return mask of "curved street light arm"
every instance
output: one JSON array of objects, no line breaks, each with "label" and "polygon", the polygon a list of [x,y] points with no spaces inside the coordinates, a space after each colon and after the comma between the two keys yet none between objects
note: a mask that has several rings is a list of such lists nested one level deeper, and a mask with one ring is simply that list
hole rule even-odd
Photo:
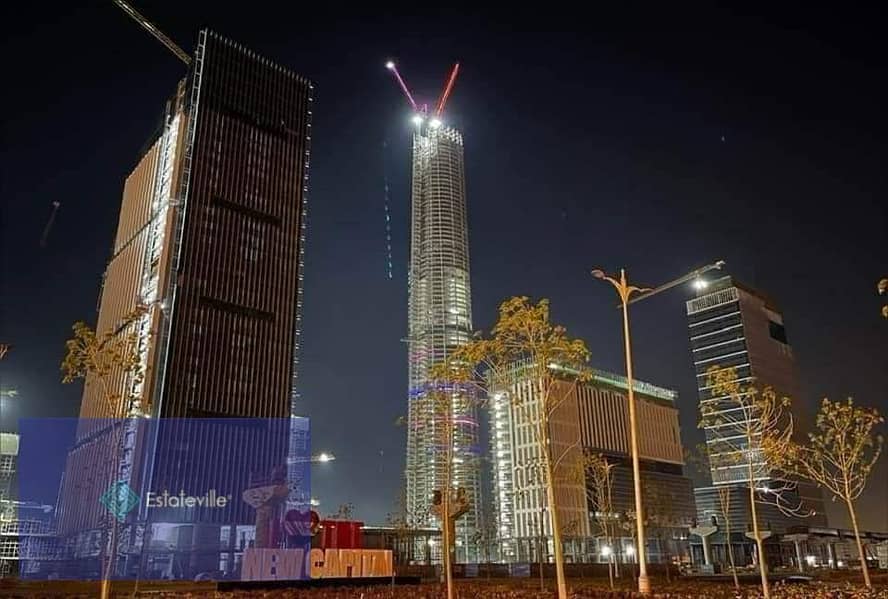
[{"label": "curved street light arm", "polygon": [[699,277],[709,271],[722,268],[725,264],[724,260],[719,260],[713,263],[695,270],[683,276],[668,282],[656,288],[649,290],[639,290],[643,293],[628,301],[627,304],[631,304],[645,299]]}]

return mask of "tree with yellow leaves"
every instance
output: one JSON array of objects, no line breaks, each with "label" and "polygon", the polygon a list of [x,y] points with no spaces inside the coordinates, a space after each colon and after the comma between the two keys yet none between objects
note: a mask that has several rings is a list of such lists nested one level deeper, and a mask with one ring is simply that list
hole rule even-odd
[{"label": "tree with yellow leaves", "polygon": [[562,451],[555,455],[550,436],[550,423],[554,413],[576,390],[576,385],[587,376],[584,366],[590,355],[583,341],[569,338],[565,327],[550,322],[549,302],[545,298],[533,303],[527,296],[509,298],[500,305],[498,321],[487,338],[479,333],[470,342],[456,350],[435,369],[437,379],[458,384],[473,384],[505,390],[519,375],[533,383],[532,397],[509,396],[510,405],[517,409],[531,426],[541,460],[547,498],[549,520],[553,538],[558,597],[564,599],[568,596],[564,565],[561,528],[554,489],[557,467],[571,467],[563,461],[568,452]]},{"label": "tree with yellow leaves", "polygon": [[824,398],[816,418],[815,431],[810,433],[808,444],[791,443],[788,447],[775,446],[766,448],[784,469],[798,476],[808,479],[832,493],[833,497],[845,503],[852,524],[866,587],[872,588],[864,549],[860,537],[855,506],[855,501],[863,491],[873,467],[880,456],[884,438],[873,431],[884,419],[876,409],[856,406],[850,397],[844,402],[834,402]]},{"label": "tree with yellow leaves", "polygon": [[[707,457],[714,471],[733,471],[742,473],[744,485],[748,487],[750,514],[754,540],[756,544],[763,596],[767,599],[770,595],[764,546],[764,536],[758,520],[757,503],[773,504],[785,514],[797,517],[809,515],[795,493],[797,485],[786,477],[780,468],[783,463],[774,456],[790,447],[793,425],[789,397],[779,397],[770,386],[760,390],[752,386],[741,385],[734,368],[712,367],[707,373],[707,385],[711,390],[711,397],[700,401],[701,420],[699,426],[707,430]],[[737,480],[737,476],[729,476],[727,480]],[[712,480],[716,485],[727,481]]]},{"label": "tree with yellow leaves", "polygon": [[[122,445],[126,423],[114,421],[128,418],[138,411],[141,399],[139,391],[145,375],[140,354],[140,339],[137,326],[148,309],[139,307],[123,319],[117,327],[100,335],[81,320],[72,325],[74,336],[66,342],[66,354],[61,365],[64,383],[71,383],[81,379],[98,386],[104,405],[104,417],[110,421],[109,459],[105,463],[109,468],[104,477],[109,483],[115,483],[120,474]],[[112,515],[106,533],[108,538],[102,544],[103,573],[101,587],[101,599],[110,597],[112,579],[117,552],[117,537],[118,519]]]},{"label": "tree with yellow leaves", "polygon": [[[74,334],[66,343],[66,354],[61,366],[63,374],[63,383],[71,383],[80,378],[99,385],[107,418],[119,418],[125,416],[130,408],[142,398],[134,391],[145,378],[139,353],[139,335],[135,325],[147,311],[143,308],[139,308],[124,318],[118,327],[99,336],[86,322],[78,321],[72,327]],[[128,384],[121,385],[117,384],[122,379],[126,379]]]}]

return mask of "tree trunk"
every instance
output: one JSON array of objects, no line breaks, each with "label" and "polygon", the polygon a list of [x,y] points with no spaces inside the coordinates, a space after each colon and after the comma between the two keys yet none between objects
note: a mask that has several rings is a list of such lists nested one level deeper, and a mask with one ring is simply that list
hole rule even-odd
[{"label": "tree trunk", "polygon": [[451,557],[451,544],[455,541],[451,538],[450,515],[450,502],[452,491],[451,473],[452,469],[452,454],[453,438],[451,422],[451,405],[452,399],[448,398],[447,413],[445,417],[447,448],[445,452],[447,463],[445,467],[445,478],[441,495],[442,499],[441,521],[443,542],[443,560],[447,599],[454,599]]},{"label": "tree trunk", "polygon": [[[112,578],[114,574],[117,557],[118,543],[118,520],[116,514],[110,514],[110,522],[109,541],[107,545],[107,560],[103,568],[100,592],[100,599],[110,599],[111,595]],[[124,430],[124,423],[120,423],[119,431],[115,433],[115,425],[112,420],[111,434],[113,446],[112,473],[110,484],[115,486],[120,476],[121,446],[123,442]],[[117,506],[116,485],[113,505]]]},{"label": "tree trunk", "polygon": [[554,490],[554,469],[549,434],[549,420],[548,393],[551,389],[551,383],[547,384],[546,378],[549,374],[543,373],[538,380],[539,399],[538,438],[541,456],[545,468],[546,480],[546,494],[548,503],[550,524],[552,531],[554,556],[556,571],[557,595],[559,599],[568,599],[563,559],[563,552],[557,507]]},{"label": "tree trunk", "polygon": [[727,517],[725,518],[726,530],[727,550],[735,589],[739,589],[740,587],[736,571],[735,561],[731,539],[730,519]]},{"label": "tree trunk", "polygon": [[868,588],[872,588],[865,552],[860,537],[856,514],[852,501],[846,497],[846,503],[851,520],[855,536],[856,543],[861,563],[861,565],[865,586]]},{"label": "tree trunk", "polygon": [[755,490],[751,464],[749,466],[749,494],[753,531],[758,552],[758,557],[763,595],[765,599],[769,599],[771,595],[769,585],[767,574],[767,569],[763,541],[760,534],[757,516],[757,512],[755,498]]},{"label": "tree trunk", "polygon": [[561,543],[561,535],[555,498],[553,482],[553,477],[551,461],[547,459],[546,462],[547,484],[547,497],[549,506],[550,522],[552,530],[554,555],[556,570],[557,590],[559,599],[568,599],[563,559],[563,549]]},{"label": "tree trunk", "polygon": [[670,572],[671,560],[671,552],[667,549],[663,549],[667,546],[667,542],[661,536],[658,540],[661,544],[660,548],[665,557],[666,575],[667,583],[671,583],[671,576]]},{"label": "tree trunk", "polygon": [[725,521],[726,533],[726,544],[735,590],[740,588],[736,570],[735,558],[734,556],[731,535],[730,502],[731,504],[731,489],[722,487],[719,490],[719,498],[723,516]]}]

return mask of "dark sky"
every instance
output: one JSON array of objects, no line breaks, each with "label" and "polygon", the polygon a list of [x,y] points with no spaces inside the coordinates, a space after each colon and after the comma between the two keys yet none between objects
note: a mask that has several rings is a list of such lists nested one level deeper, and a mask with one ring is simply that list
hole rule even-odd
[{"label": "dark sky", "polygon": [[[517,294],[550,297],[555,318],[588,343],[597,367],[623,372],[621,333],[613,290],[588,276],[590,267],[627,268],[638,283],[657,284],[718,258],[727,260],[731,273],[770,293],[781,304],[797,360],[804,403],[850,395],[888,413],[888,322],[879,318],[875,283],[888,269],[886,55],[876,14],[798,11],[762,14],[731,12],[658,13],[649,7],[579,15],[508,12],[385,15],[378,9],[360,14],[337,2],[326,15],[301,3],[141,2],[136,5],[187,50],[204,24],[315,80],[316,92],[306,269],[301,391],[316,449],[331,449],[339,460],[312,473],[323,513],[351,500],[359,517],[378,523],[394,504],[403,464],[404,431],[392,424],[406,410],[406,264],[410,125],[405,102],[382,64],[394,56],[416,94],[434,100],[454,59],[463,65],[448,111],[448,121],[461,128],[465,136],[475,327],[489,329],[499,301]],[[17,401],[2,403],[6,427],[17,417],[76,415],[80,386],[61,386],[58,368],[71,322],[94,319],[100,281],[114,235],[122,185],[185,68],[110,2],[29,3],[5,18],[2,154],[2,339],[16,345],[2,365],[2,385],[19,389]],[[679,390],[685,437],[695,443],[695,389],[683,305],[691,290],[678,289],[639,305],[632,313],[637,377]],[[864,525],[888,530],[888,474],[884,458],[864,512]],[[386,160],[392,187],[394,280],[386,275],[383,175]],[[38,244],[54,200],[62,203],[46,248]]]}]

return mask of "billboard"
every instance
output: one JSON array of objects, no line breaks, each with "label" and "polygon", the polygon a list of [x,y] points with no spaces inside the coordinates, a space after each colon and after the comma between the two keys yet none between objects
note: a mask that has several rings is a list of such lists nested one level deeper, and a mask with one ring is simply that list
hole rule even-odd
[{"label": "billboard", "polygon": [[294,556],[310,556],[310,426],[307,418],[259,419],[162,419],[132,418],[115,420],[33,419],[20,421],[19,472],[17,494],[20,500],[55,505],[52,528],[55,544],[22,537],[22,578],[40,579],[242,580],[246,563],[248,579],[253,579],[269,558],[273,575],[305,580],[312,574],[308,557],[296,568]]}]

